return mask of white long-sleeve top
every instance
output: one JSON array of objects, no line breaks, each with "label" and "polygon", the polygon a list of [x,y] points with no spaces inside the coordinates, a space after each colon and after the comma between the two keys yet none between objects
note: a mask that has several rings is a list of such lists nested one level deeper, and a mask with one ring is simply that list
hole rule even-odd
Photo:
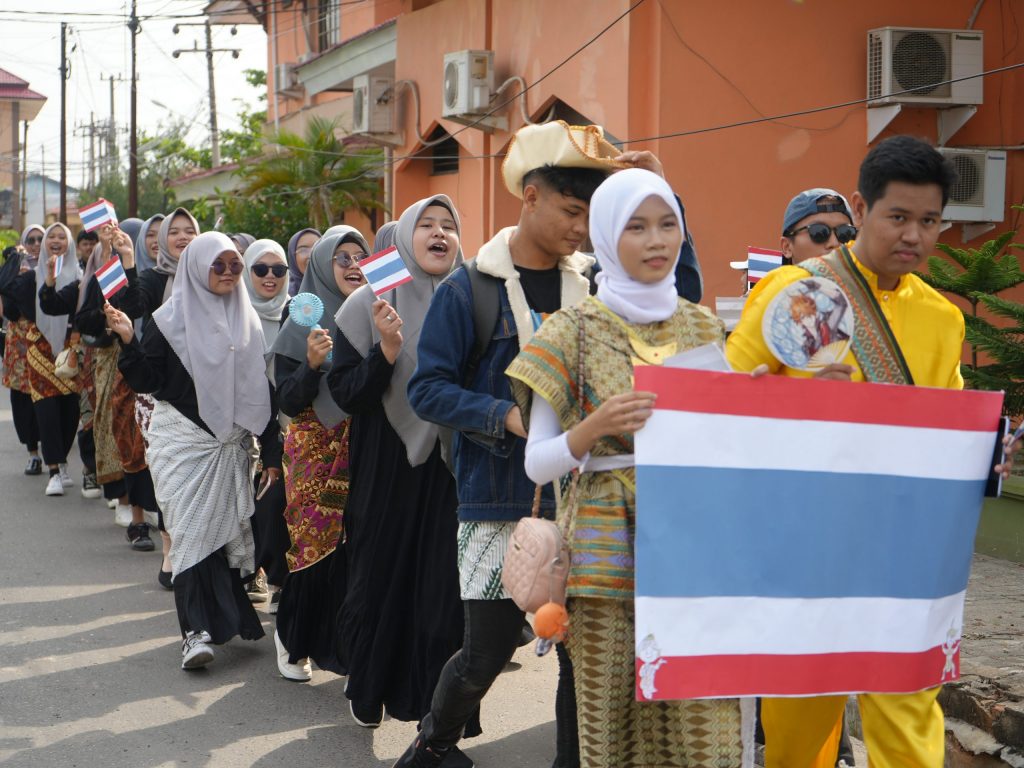
[{"label": "white long-sleeve top", "polygon": [[572,455],[568,445],[568,433],[562,431],[558,416],[550,404],[535,392],[531,400],[530,425],[525,452],[525,470],[528,477],[540,486],[557,480],[565,474],[584,465],[590,454],[586,454],[581,460]]}]

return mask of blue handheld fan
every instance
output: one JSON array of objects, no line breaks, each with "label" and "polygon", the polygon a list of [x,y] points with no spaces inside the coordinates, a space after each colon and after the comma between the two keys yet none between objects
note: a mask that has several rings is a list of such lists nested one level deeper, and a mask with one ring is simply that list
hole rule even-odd
[{"label": "blue handheld fan", "polygon": [[[313,293],[303,292],[295,296],[291,301],[289,309],[289,315],[291,320],[298,325],[316,330],[322,330],[321,326],[318,324],[324,313],[324,306],[322,300]],[[326,358],[326,362],[332,362],[333,352],[329,352]]]}]

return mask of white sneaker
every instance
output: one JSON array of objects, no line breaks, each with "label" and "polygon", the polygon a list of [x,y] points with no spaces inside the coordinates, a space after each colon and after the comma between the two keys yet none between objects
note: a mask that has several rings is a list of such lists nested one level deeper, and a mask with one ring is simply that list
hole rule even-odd
[{"label": "white sneaker", "polygon": [[126,505],[118,504],[115,510],[114,521],[115,525],[126,528],[132,523],[132,510],[130,505]]},{"label": "white sneaker", "polygon": [[118,501],[115,499],[107,499],[106,503],[109,509],[114,509],[118,506]]},{"label": "white sneaker", "polygon": [[151,511],[145,510],[144,515],[145,522],[149,524],[154,530],[158,530],[158,515],[156,511]]},{"label": "white sneaker", "polygon": [[182,655],[183,659],[181,669],[186,670],[197,669],[205,666],[213,660],[214,654],[213,648],[209,645],[212,639],[208,632],[204,631],[197,632],[189,632],[182,643]]},{"label": "white sneaker", "polygon": [[68,470],[67,463],[63,464],[59,464],[59,474],[64,488],[72,487],[74,484],[73,480]]},{"label": "white sneaker", "polygon": [[286,679],[299,682],[307,682],[311,680],[311,666],[308,658],[304,659],[298,664],[293,664],[289,663],[289,654],[279,637],[278,633],[275,630],[274,637],[277,654],[277,664],[280,674]]},{"label": "white sneaker", "polygon": [[45,491],[46,496],[64,496],[64,487],[59,473],[49,477],[49,479]]}]

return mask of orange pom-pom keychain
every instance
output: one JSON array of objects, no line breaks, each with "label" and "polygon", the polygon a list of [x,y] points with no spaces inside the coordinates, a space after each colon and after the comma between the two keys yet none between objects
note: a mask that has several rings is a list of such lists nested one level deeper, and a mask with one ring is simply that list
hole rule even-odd
[{"label": "orange pom-pom keychain", "polygon": [[537,610],[534,617],[534,631],[539,638],[555,643],[563,641],[568,628],[569,617],[565,607],[553,602],[548,602]]}]

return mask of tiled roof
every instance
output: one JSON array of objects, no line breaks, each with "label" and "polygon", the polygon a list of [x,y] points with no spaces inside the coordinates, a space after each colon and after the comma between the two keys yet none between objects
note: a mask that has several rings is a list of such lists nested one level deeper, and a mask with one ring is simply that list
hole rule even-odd
[{"label": "tiled roof", "polygon": [[28,88],[28,82],[8,71],[0,69],[0,99],[7,100],[45,100],[46,97]]}]

